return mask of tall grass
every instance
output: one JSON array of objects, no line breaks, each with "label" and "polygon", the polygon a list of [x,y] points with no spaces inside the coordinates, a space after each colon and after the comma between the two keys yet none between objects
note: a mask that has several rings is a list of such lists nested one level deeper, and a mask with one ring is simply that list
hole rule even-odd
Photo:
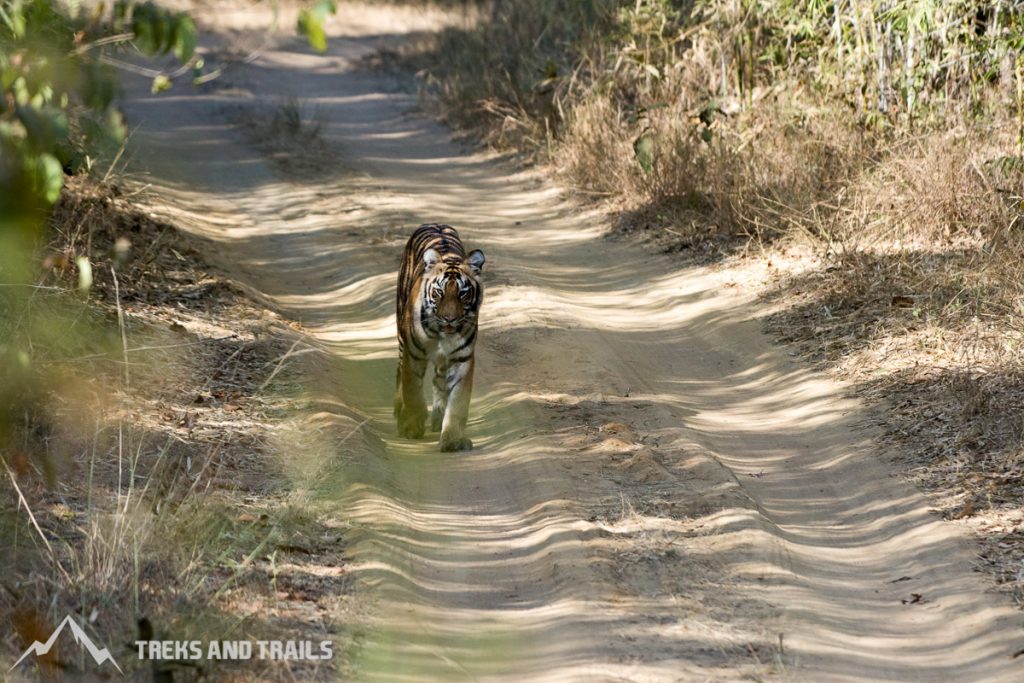
[{"label": "tall grass", "polygon": [[1023,105],[1024,4],[1017,0],[837,0],[592,0],[576,3],[559,0],[493,0],[483,20],[470,30],[452,29],[441,38],[431,70],[444,98],[497,108],[465,107],[453,114],[471,119],[475,114],[515,111],[539,119],[553,112],[562,118],[580,94],[595,86],[624,99],[671,93],[687,97],[713,97],[734,107],[752,107],[759,88],[788,83],[843,101],[868,122],[934,122],[997,105],[1011,108],[1019,117]]},{"label": "tall grass", "polygon": [[489,16],[472,29],[450,29],[426,58],[426,82],[454,124],[477,130],[489,144],[548,159],[580,190],[659,217],[704,231],[764,235],[790,229],[825,236],[841,192],[857,177],[912,137],[964,125],[995,125],[1013,132],[1014,142],[987,162],[1019,164],[1024,115],[1022,68],[1024,4],[1017,1],[839,0],[695,0],[691,2],[643,0],[566,3],[553,0],[494,1]]},{"label": "tall grass", "polygon": [[1020,109],[1022,16],[1023,4],[1014,1],[968,0],[941,2],[930,0],[872,0],[769,2],[762,0],[701,0],[695,3],[691,18],[718,32],[718,58],[721,64],[720,93],[723,98],[749,96],[759,84],[795,77],[852,106],[868,121],[908,122],[946,119],[963,114],[965,108],[976,113],[989,105],[992,94],[1006,96],[1005,103]]},{"label": "tall grass", "polygon": [[482,17],[469,29],[451,28],[442,33],[431,55],[427,57],[426,84],[444,103],[444,114],[457,126],[474,128],[495,146],[531,151],[546,146],[560,128],[564,118],[562,93],[568,81],[575,82],[580,64],[586,57],[590,38],[609,26],[610,10],[614,5],[613,0],[547,0],[543,2],[529,0],[525,2],[496,2],[484,8]]}]

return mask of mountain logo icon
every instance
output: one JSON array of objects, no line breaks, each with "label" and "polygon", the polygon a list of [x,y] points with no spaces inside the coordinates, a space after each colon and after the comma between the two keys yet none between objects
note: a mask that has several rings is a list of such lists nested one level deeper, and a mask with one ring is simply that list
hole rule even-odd
[{"label": "mountain logo icon", "polygon": [[35,640],[7,672],[12,671],[32,653],[37,657],[46,655],[52,648],[65,627],[69,627],[76,642],[80,645],[85,647],[97,665],[101,665],[108,661],[123,675],[123,672],[115,661],[107,648],[99,648],[92,641],[77,622],[68,614],[44,643]]}]

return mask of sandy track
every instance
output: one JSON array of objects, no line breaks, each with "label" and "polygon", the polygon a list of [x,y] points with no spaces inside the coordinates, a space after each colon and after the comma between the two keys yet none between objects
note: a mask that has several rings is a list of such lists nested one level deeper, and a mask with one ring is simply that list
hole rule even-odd
[{"label": "sandy track", "polygon": [[[990,594],[971,566],[972,548],[928,509],[926,501],[871,455],[858,404],[840,398],[840,388],[799,368],[761,335],[757,309],[737,272],[679,268],[634,246],[604,241],[599,218],[563,201],[553,187],[451,143],[449,131],[414,112],[415,99],[400,80],[360,70],[354,60],[372,50],[374,35],[416,29],[414,19],[389,17],[385,26],[339,20],[367,35],[336,36],[328,56],[315,56],[295,43],[282,43],[248,64],[235,64],[210,92],[148,96],[142,83],[132,87],[126,103],[139,143],[134,169],[148,173],[154,209],[209,241],[212,257],[250,291],[304,326],[333,358],[319,395],[322,405],[363,416],[365,439],[343,446],[317,486],[324,513],[346,527],[357,596],[366,609],[345,616],[351,658],[344,675],[367,680],[605,680],[1010,681],[1024,678],[1019,614]],[[470,430],[478,449],[468,454],[438,454],[432,442],[397,439],[389,413],[394,364],[393,287],[402,243],[414,226],[427,220],[451,223],[488,256],[482,338]],[[298,97],[321,122],[324,143],[346,168],[312,177],[289,174],[233,120],[272,96]]]}]

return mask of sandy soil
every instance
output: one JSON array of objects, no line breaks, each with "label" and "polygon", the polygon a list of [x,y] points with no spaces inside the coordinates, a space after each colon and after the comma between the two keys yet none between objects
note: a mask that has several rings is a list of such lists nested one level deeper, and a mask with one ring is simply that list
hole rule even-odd
[{"label": "sandy soil", "polygon": [[[740,271],[679,267],[632,245],[606,241],[601,215],[566,201],[551,184],[454,143],[448,130],[418,113],[410,81],[359,66],[379,44],[436,26],[437,18],[389,10],[337,18],[328,55],[316,56],[297,41],[279,38],[245,60],[210,51],[207,63],[226,65],[224,76],[197,93],[185,85],[154,98],[142,82],[129,85],[125,108],[136,135],[134,173],[149,185],[152,212],[205,239],[212,259],[253,296],[303,327],[325,354],[318,362],[316,428],[338,443],[318,464],[312,486],[319,515],[346,533],[345,590],[354,590],[359,607],[335,618],[345,629],[335,676],[361,680],[601,680],[1012,681],[1023,677],[1021,617],[974,572],[972,546],[873,455],[859,404],[841,397],[842,388],[801,368],[763,336],[757,304]],[[398,439],[390,415],[394,373],[394,281],[404,239],[418,223],[444,221],[459,228],[467,245],[487,252],[486,294],[470,430],[476,451],[439,455],[434,442]],[[320,132],[304,144],[336,152],[336,165],[294,174],[238,120],[250,109],[257,121],[277,102],[296,102]],[[260,44],[242,31],[231,40]]]}]

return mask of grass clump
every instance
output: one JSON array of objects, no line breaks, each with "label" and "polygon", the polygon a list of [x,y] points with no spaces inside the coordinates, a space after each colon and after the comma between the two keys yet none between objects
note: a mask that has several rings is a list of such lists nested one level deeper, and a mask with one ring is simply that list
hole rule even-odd
[{"label": "grass clump", "polygon": [[264,153],[272,164],[290,177],[316,181],[347,170],[338,162],[339,151],[324,138],[319,112],[297,98],[285,98],[268,105],[257,102],[234,106],[226,111],[228,117],[259,150]]}]

